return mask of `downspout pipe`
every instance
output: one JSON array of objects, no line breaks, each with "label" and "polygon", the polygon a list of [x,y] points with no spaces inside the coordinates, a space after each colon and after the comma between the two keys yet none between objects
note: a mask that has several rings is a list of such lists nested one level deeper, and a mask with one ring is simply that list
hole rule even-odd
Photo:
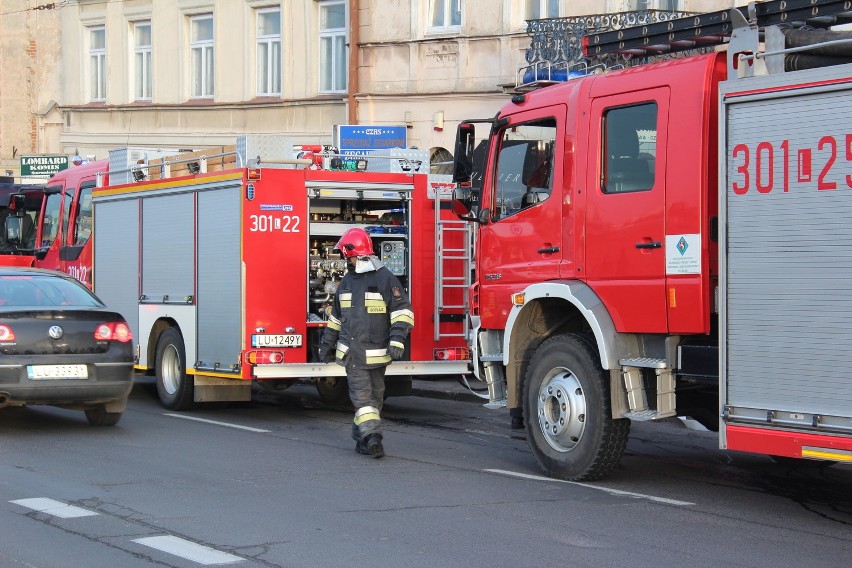
[{"label": "downspout pipe", "polygon": [[359,89],[359,68],[360,18],[360,13],[359,0],[349,0],[350,20],[349,57],[348,84],[347,106],[348,112],[348,124],[353,125],[358,124],[358,112],[356,96]]}]

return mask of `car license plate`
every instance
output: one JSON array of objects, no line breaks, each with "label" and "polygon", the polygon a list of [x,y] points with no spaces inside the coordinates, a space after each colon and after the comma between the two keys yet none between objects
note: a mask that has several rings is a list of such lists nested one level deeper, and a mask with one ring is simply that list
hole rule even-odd
[{"label": "car license plate", "polygon": [[254,334],[251,339],[252,347],[302,347],[302,335],[298,334]]},{"label": "car license plate", "polygon": [[27,370],[28,378],[32,380],[59,379],[88,379],[87,366],[82,364],[72,364],[70,365],[31,365],[27,366]]}]

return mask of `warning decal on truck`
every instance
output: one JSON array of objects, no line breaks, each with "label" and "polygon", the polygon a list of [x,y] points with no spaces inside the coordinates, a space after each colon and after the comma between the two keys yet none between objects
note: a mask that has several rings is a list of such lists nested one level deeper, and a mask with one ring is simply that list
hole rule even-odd
[{"label": "warning decal on truck", "polygon": [[700,274],[701,268],[701,257],[700,234],[679,234],[677,235],[666,235],[665,252],[666,250],[666,274]]}]

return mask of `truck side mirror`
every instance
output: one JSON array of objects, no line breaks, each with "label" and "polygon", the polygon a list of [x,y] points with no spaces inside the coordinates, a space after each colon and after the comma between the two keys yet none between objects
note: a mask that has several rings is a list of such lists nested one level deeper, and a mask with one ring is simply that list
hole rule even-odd
[{"label": "truck side mirror", "polygon": [[455,148],[453,167],[453,181],[458,184],[470,183],[473,175],[473,157],[475,137],[475,127],[473,123],[463,122],[458,125]]},{"label": "truck side mirror", "polygon": [[4,227],[6,243],[19,245],[22,241],[22,218],[14,215],[10,215],[5,220]]}]

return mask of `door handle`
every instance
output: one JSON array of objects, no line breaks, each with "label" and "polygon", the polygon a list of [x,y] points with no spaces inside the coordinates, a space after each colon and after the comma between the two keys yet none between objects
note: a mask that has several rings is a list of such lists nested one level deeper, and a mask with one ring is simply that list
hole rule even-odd
[{"label": "door handle", "polygon": [[559,252],[560,248],[557,246],[553,246],[549,247],[541,248],[536,251],[541,254],[547,254]]},{"label": "door handle", "polygon": [[662,247],[662,243],[657,241],[650,242],[642,242],[635,245],[637,249],[656,249]]}]

